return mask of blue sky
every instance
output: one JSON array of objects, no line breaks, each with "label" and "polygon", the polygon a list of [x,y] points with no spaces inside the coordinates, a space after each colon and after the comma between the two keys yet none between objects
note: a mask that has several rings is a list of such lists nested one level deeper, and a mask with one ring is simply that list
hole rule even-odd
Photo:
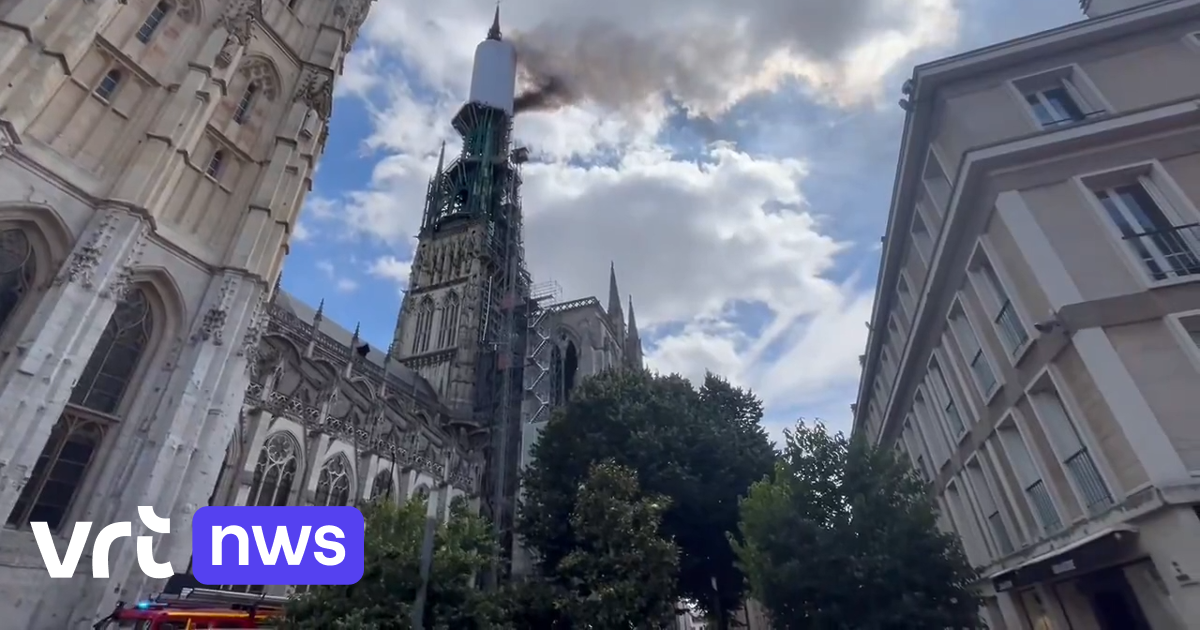
[{"label": "blue sky", "polygon": [[[1080,17],[1076,0],[766,0],[745,3],[663,0],[649,10],[638,0],[524,0],[503,6],[505,32],[552,53],[553,64],[586,68],[580,92],[596,96],[563,109],[518,116],[515,135],[536,157],[525,169],[526,248],[535,281],[557,281],[565,299],[606,294],[609,262],[615,263],[622,291],[633,296],[650,366],[695,377],[710,369],[754,390],[765,400],[773,434],[800,417],[821,417],[834,428],[848,428],[857,379],[903,118],[895,102],[913,64],[1067,23]],[[325,301],[326,314],[351,329],[358,322],[367,341],[386,346],[393,329],[425,190],[441,141],[456,142],[448,121],[465,97],[473,49],[486,32],[494,5],[486,0],[452,0],[436,3],[378,0],[339,81],[330,136],[285,266],[283,286],[307,302]]]}]

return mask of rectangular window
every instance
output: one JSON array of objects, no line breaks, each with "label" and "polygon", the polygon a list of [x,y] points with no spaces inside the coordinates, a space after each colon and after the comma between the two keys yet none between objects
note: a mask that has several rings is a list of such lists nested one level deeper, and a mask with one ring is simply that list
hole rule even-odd
[{"label": "rectangular window", "polygon": [[1017,313],[1010,297],[996,270],[981,248],[977,253],[971,268],[972,280],[1002,343],[1012,357],[1024,348],[1029,338],[1025,327]]},{"label": "rectangular window", "polygon": [[925,262],[928,264],[932,257],[933,243],[933,239],[922,217],[920,212],[914,212],[911,232],[915,247]]},{"label": "rectangular window", "polygon": [[965,425],[946,378],[939,364],[934,360],[929,363],[930,380],[932,396],[937,402],[941,414],[949,429],[952,436],[957,438],[965,433]]},{"label": "rectangular window", "polygon": [[932,471],[928,470],[928,464],[925,457],[925,448],[922,440],[917,434],[913,426],[911,419],[906,419],[902,432],[902,439],[906,445],[909,453],[913,455],[914,461],[914,466],[924,481],[930,481],[932,476]]},{"label": "rectangular window", "polygon": [[1056,85],[1049,86],[1043,89],[1029,91],[1024,94],[1025,100],[1044,129],[1081,122],[1087,118],[1087,114],[1081,104],[1082,100],[1075,95],[1074,89],[1064,78]]},{"label": "rectangular window", "polygon": [[953,482],[946,487],[946,496],[951,509],[951,516],[962,540],[969,559],[974,566],[979,566],[985,563],[989,555],[986,548],[978,521],[969,507],[957,484]]},{"label": "rectangular window", "polygon": [[1030,395],[1031,402],[1057,455],[1067,470],[1087,510],[1092,513],[1098,512],[1112,505],[1112,497],[1092,457],[1083,443],[1058,393],[1053,391],[1040,391]]},{"label": "rectangular window", "polygon": [[1181,221],[1178,214],[1167,206],[1154,182],[1147,176],[1142,176],[1120,185],[1092,190],[1108,217],[1116,227],[1123,241],[1153,280],[1158,281],[1200,274],[1200,224],[1194,221]]},{"label": "rectangular window", "polygon": [[949,459],[949,439],[943,426],[937,422],[923,392],[918,391],[914,396],[913,413],[918,431],[925,440],[930,450],[930,454],[934,459],[934,470],[940,470],[941,466]]},{"label": "rectangular window", "polygon": [[1001,513],[997,495],[989,482],[979,461],[973,459],[966,468],[968,478],[977,498],[980,509],[991,533],[998,552],[1002,556],[1010,554],[1014,551],[1014,547]]},{"label": "rectangular window", "polygon": [[1011,420],[997,428],[1001,446],[1034,513],[1044,534],[1049,536],[1063,528],[1053,501],[1028,448],[1016,425]]},{"label": "rectangular window", "polygon": [[944,216],[950,201],[952,186],[934,151],[931,148],[927,155],[925,167],[923,173],[923,179],[930,204],[938,217]]},{"label": "rectangular window", "polygon": [[901,275],[897,283],[897,290],[898,300],[906,316],[910,322],[915,315],[912,290],[905,277]]},{"label": "rectangular window", "polygon": [[995,390],[998,383],[994,372],[971,325],[961,304],[957,302],[952,309],[949,320],[950,326],[964,359],[970,368],[973,378],[983,397],[989,397]]}]

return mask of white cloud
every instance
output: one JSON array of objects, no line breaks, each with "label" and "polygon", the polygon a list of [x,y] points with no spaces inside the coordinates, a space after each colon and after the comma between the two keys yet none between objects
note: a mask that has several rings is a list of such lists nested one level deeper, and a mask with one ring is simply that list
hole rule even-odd
[{"label": "white cloud", "polygon": [[[811,165],[803,155],[785,160],[758,155],[732,144],[717,144],[684,153],[660,142],[672,113],[663,100],[649,99],[634,110],[612,102],[583,102],[560,111],[528,113],[517,118],[515,137],[531,148],[536,159],[524,168],[525,245],[534,281],[557,280],[568,298],[607,294],[607,265],[614,260],[622,292],[633,294],[651,366],[698,377],[707,368],[755,389],[780,414],[809,405],[844,411],[852,398],[872,295],[833,269],[853,244],[832,236],[823,221],[820,201],[805,196]],[[656,61],[696,82],[662,82],[683,102],[718,110],[751,93],[774,90],[786,77],[800,78],[815,101],[843,106],[877,100],[886,75],[917,49],[948,43],[955,37],[958,16],[952,0],[850,0],[835,7],[824,0],[770,1],[742,5],[703,0],[679,2],[531,0],[504,7],[506,33],[558,27],[564,35],[604,21],[640,42],[658,36],[675,43],[723,28],[721,57],[704,73],[696,74],[696,64],[707,60],[705,49],[664,50]],[[368,275],[404,284],[409,270],[412,239],[419,228],[426,187],[443,140],[452,155],[459,145],[448,121],[465,96],[472,54],[491,17],[490,5],[465,0],[425,3],[379,0],[364,33],[365,49],[347,63],[350,78],[340,94],[366,99],[373,129],[364,144],[381,155],[365,188],[309,199],[304,220],[342,228],[347,236],[385,243],[396,253],[362,263]],[[831,147],[819,160],[854,160]],[[849,5],[869,6],[875,13],[846,13]],[[396,59],[410,72],[396,73]],[[566,57],[588,51],[564,50]]]},{"label": "white cloud", "polygon": [[311,239],[311,233],[307,228],[305,224],[297,221],[292,228],[291,239],[298,242],[305,242]]}]

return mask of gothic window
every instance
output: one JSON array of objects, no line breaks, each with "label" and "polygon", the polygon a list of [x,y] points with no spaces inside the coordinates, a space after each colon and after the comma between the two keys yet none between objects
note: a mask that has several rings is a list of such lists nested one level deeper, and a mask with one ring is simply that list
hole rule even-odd
[{"label": "gothic window", "polygon": [[459,299],[457,294],[453,291],[448,294],[445,302],[442,308],[442,314],[439,326],[439,333],[438,348],[444,348],[451,347],[456,343],[458,315],[459,313]]},{"label": "gothic window", "polygon": [[[568,340],[565,347],[565,351],[561,349],[559,345],[555,344],[551,351],[552,404],[561,405],[569,402],[571,391],[574,385],[578,363],[578,352],[574,343]],[[565,339],[565,334],[561,334],[560,338]]]},{"label": "gothic window", "polygon": [[108,102],[115,93],[123,78],[122,72],[118,69],[114,68],[107,73],[96,87],[94,92],[96,96]]},{"label": "gothic window", "polygon": [[552,387],[552,404],[556,406],[563,404],[564,400],[563,381],[563,359],[562,352],[557,344],[553,344],[551,349],[550,368],[550,376]]},{"label": "gothic window", "polygon": [[314,504],[318,506],[343,506],[349,504],[350,492],[350,466],[345,456],[339,454],[326,462],[319,475]]},{"label": "gothic window", "polygon": [[248,84],[236,109],[233,118],[234,122],[240,125],[245,123],[248,117],[256,95],[259,89],[257,81],[253,81]]},{"label": "gothic window", "polygon": [[206,175],[211,178],[218,179],[224,166],[225,154],[223,150],[217,150],[213,153],[206,170]]},{"label": "gothic window", "polygon": [[153,315],[145,293],[136,287],[118,304],[73,389],[68,403],[45,445],[8,519],[9,525],[22,526],[35,521],[44,521],[53,532],[60,527],[107,433],[118,421],[117,413],[153,331]]},{"label": "gothic window", "polygon": [[429,499],[431,492],[429,485],[426,484],[422,484],[417,486],[413,494],[413,499],[418,501],[425,502]]},{"label": "gothic window", "polygon": [[268,438],[260,452],[246,503],[249,506],[287,506],[298,464],[298,449],[295,441],[285,433],[276,433]]},{"label": "gothic window", "polygon": [[390,498],[393,493],[393,484],[392,475],[390,470],[385,469],[380,471],[375,477],[373,482],[371,494],[372,498]]},{"label": "gothic window", "polygon": [[170,3],[166,2],[158,2],[148,15],[137,33],[137,39],[144,44],[149,42],[151,38],[172,8]]},{"label": "gothic window", "polygon": [[27,236],[22,230],[14,228],[0,231],[0,329],[1,331],[32,284],[34,279],[36,268],[33,250]]},{"label": "gothic window", "polygon": [[417,306],[417,313],[412,344],[412,353],[417,354],[427,352],[430,344],[430,339],[435,307],[431,298],[427,297]]}]

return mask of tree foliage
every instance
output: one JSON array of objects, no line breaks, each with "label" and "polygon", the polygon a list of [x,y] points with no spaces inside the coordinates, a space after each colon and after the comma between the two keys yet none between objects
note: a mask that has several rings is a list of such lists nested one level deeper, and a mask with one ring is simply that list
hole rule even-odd
[{"label": "tree foliage", "polygon": [[[308,593],[289,602],[284,627],[295,630],[410,630],[410,616],[420,583],[420,552],[426,520],[426,503],[415,499],[399,506],[389,502],[373,504],[363,509],[366,524],[364,576],[358,583],[346,586],[317,586]],[[490,528],[485,521],[469,512],[465,504],[458,502],[451,509],[450,518],[439,526],[435,536],[435,545],[425,612],[426,627],[469,630],[493,627],[502,610],[495,598],[473,588],[472,577],[487,565],[494,546]]]},{"label": "tree foliage", "polygon": [[774,628],[784,630],[924,630],[931,628],[980,628],[977,599],[970,588],[976,577],[956,538],[937,529],[936,505],[917,475],[889,449],[876,449],[862,440],[849,441],[841,434],[830,435],[823,426],[800,423],[795,430],[787,433],[784,451],[772,479],[755,484],[742,503],[740,529],[744,542],[733,546],[757,599],[770,611]]},{"label": "tree foliage", "polygon": [[574,549],[559,562],[555,576],[566,589],[558,607],[573,627],[600,630],[627,630],[631,628],[659,628],[674,617],[677,547],[659,533],[661,517],[669,502],[666,497],[641,497],[635,472],[608,462],[594,466],[581,488],[570,520],[575,542]]},{"label": "tree foliage", "polygon": [[697,601],[708,610],[719,609],[725,618],[740,604],[745,586],[726,533],[736,530],[739,498],[746,494],[751,484],[770,474],[774,459],[773,448],[760,424],[762,406],[755,396],[709,374],[698,390],[680,376],[660,376],[641,371],[611,371],[589,379],[573,390],[570,402],[550,419],[533,449],[534,462],[525,473],[525,497],[519,525],[524,540],[538,558],[544,576],[553,576],[562,561],[575,549],[577,535],[571,516],[576,507],[580,485],[594,463],[609,461],[636,471],[641,489],[649,494],[665,496],[671,503],[662,516],[662,534],[679,545],[678,595]]}]

